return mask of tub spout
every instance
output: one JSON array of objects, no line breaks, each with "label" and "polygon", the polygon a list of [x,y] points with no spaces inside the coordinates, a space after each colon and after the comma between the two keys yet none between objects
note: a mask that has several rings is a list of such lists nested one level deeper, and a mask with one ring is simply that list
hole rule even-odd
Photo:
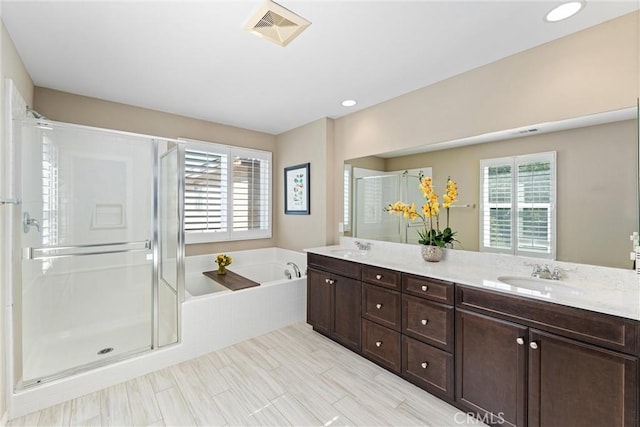
[{"label": "tub spout", "polygon": [[291,262],[288,262],[287,265],[291,266],[294,270],[294,272],[297,278],[303,277],[301,275],[301,273],[299,268],[295,263]]}]

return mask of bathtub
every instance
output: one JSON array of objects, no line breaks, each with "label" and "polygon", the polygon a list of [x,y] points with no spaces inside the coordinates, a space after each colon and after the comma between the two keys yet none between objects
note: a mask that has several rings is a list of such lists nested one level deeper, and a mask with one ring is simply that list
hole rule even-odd
[{"label": "bathtub", "polygon": [[[264,286],[268,286],[297,279],[293,267],[286,264],[292,262],[297,265],[304,279],[306,271],[306,254],[279,248],[258,249],[224,253],[232,257],[233,262],[227,269]],[[214,262],[214,255],[188,256],[185,262],[185,299],[204,296],[220,292],[230,292],[227,288],[202,274],[202,272],[214,270],[218,267]],[[285,272],[289,272],[290,278]]]},{"label": "bathtub", "polygon": [[[143,354],[89,371],[10,394],[8,401],[8,414],[13,418],[69,400],[202,355],[269,332],[306,319],[306,254],[278,248],[259,249],[226,253],[234,258],[230,269],[262,285],[237,291],[232,291],[203,275],[203,271],[213,270],[216,266],[213,260],[216,254],[187,257],[185,261],[185,297],[181,311],[181,335],[179,343],[147,352]],[[284,273],[285,268],[294,273],[288,262],[294,262],[298,266],[304,277],[287,279]]]}]

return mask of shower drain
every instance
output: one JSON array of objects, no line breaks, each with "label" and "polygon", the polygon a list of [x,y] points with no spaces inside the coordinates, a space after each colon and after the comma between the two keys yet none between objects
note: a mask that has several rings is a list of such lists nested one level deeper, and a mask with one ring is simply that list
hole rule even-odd
[{"label": "shower drain", "polygon": [[96,353],[99,355],[103,355],[111,352],[115,349],[111,348],[105,348],[100,350]]}]

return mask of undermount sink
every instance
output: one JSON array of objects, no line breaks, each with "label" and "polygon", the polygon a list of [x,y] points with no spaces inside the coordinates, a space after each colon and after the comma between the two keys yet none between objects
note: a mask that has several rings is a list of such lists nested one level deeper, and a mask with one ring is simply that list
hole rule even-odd
[{"label": "undermount sink", "polygon": [[501,276],[496,279],[500,282],[513,286],[527,289],[535,291],[561,293],[582,294],[585,292],[577,287],[557,282],[559,281],[522,276]]},{"label": "undermount sink", "polygon": [[333,255],[342,257],[347,258],[360,258],[366,256],[368,252],[364,250],[350,249],[345,249],[334,249],[329,252]]}]

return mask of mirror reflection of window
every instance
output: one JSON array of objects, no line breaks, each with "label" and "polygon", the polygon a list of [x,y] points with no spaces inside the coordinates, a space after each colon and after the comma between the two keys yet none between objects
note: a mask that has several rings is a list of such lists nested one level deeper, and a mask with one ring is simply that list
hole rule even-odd
[{"label": "mirror reflection of window", "polygon": [[556,182],[555,176],[556,152],[548,152],[510,157],[480,160],[481,176],[480,183],[481,205],[480,214],[481,252],[495,252],[554,259],[556,243],[555,206]]}]

